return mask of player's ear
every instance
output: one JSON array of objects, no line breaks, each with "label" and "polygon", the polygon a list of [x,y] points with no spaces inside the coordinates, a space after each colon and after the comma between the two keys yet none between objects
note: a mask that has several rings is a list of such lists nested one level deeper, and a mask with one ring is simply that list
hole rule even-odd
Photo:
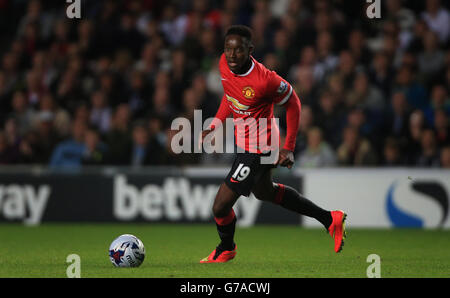
[{"label": "player's ear", "polygon": [[249,43],[248,47],[249,51],[249,55],[253,55],[252,54],[254,50],[254,47],[252,43]]}]

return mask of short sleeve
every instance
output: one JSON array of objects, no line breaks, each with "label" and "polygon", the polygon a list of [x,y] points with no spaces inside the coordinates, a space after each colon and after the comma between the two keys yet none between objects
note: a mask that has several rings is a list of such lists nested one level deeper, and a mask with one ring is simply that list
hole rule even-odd
[{"label": "short sleeve", "polygon": [[271,71],[269,74],[268,82],[266,91],[268,95],[276,105],[282,105],[286,103],[289,99],[293,91],[292,87],[287,81],[282,78],[275,72]]}]

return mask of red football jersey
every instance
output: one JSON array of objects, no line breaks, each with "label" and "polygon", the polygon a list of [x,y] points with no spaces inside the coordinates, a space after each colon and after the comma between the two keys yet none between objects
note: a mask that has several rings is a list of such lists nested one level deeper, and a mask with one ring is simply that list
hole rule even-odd
[{"label": "red football jersey", "polygon": [[[251,57],[252,65],[246,74],[235,74],[229,69],[224,53],[220,59],[219,66],[224,93],[223,102],[225,100],[233,114],[235,126],[235,137],[236,145],[249,152],[256,153],[260,153],[271,151],[271,134],[277,134],[279,144],[279,128],[273,121],[274,117],[273,112],[273,104],[282,105],[288,101],[293,91],[292,86],[275,72],[267,69],[266,67]],[[245,125],[241,124],[245,121]]]}]

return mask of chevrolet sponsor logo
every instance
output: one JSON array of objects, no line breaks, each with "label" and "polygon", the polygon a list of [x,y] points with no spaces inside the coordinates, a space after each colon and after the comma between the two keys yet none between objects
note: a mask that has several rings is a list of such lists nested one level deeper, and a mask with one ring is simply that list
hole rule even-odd
[{"label": "chevrolet sponsor logo", "polygon": [[233,105],[235,107],[240,110],[246,110],[250,107],[249,106],[241,104],[238,100],[232,97],[227,95],[228,94],[225,94],[228,101],[230,101]]}]

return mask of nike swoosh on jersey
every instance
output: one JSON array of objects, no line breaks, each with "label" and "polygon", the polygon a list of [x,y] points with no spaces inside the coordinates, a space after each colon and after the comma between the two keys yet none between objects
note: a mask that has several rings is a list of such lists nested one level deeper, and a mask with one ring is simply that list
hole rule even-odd
[{"label": "nike swoosh on jersey", "polygon": [[239,183],[239,181],[235,180],[232,178],[230,178],[230,181],[234,183]]}]

